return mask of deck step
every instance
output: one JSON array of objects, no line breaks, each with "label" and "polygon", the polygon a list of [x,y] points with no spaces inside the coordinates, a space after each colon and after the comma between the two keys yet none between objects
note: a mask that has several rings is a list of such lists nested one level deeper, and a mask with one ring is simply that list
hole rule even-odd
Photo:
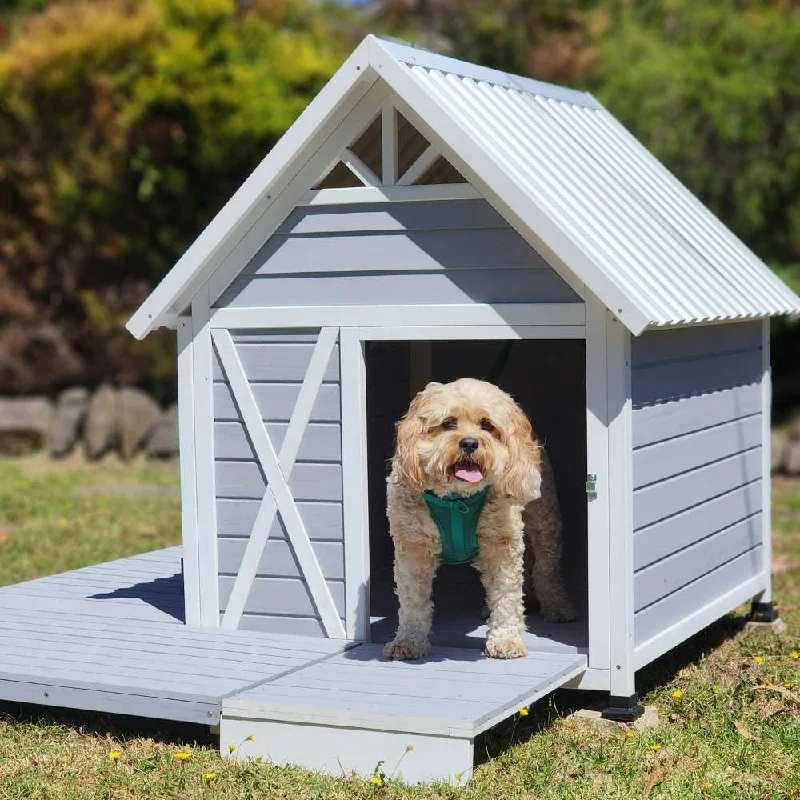
[{"label": "deck step", "polygon": [[290,763],[332,774],[355,772],[369,777],[380,760],[390,772],[397,765],[396,775],[411,783],[443,779],[463,784],[471,774],[474,737],[581,674],[587,667],[586,655],[572,653],[532,652],[525,658],[507,661],[490,659],[472,648],[438,648],[430,657],[414,662],[388,662],[382,657],[382,646],[368,643],[223,699],[220,733],[221,752],[227,754],[232,743],[239,758],[266,758],[276,763]]}]

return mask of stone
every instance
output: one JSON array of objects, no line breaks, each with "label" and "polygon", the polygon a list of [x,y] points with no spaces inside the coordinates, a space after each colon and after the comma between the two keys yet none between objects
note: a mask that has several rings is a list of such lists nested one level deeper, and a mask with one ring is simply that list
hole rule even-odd
[{"label": "stone", "polygon": [[622,729],[633,730],[639,732],[643,732],[657,728],[661,723],[656,706],[645,706],[643,715],[632,723],[620,722],[604,719],[600,708],[590,708],[580,709],[570,714],[569,718],[575,722],[610,731]]},{"label": "stone", "polygon": [[788,434],[781,430],[772,429],[771,434],[771,470],[773,473],[778,472],[782,472],[786,470],[790,441]]},{"label": "stone", "polygon": [[51,424],[53,413],[53,404],[47,397],[29,397],[25,398],[0,398],[0,455],[18,456],[32,453],[44,447]]},{"label": "stone", "polygon": [[87,411],[84,430],[84,444],[86,456],[91,459],[97,459],[104,455],[114,447],[117,441],[117,418],[116,414],[117,400],[117,391],[109,385],[101,385],[91,397]]},{"label": "stone", "polygon": [[800,476],[800,436],[796,436],[789,443],[784,467],[784,471],[793,476]]},{"label": "stone", "polygon": [[162,413],[151,434],[147,444],[146,451],[149,456],[156,458],[172,458],[178,456],[179,452],[178,409],[176,404],[172,404]]},{"label": "stone", "polygon": [[63,391],[58,395],[48,439],[48,451],[51,457],[60,458],[67,456],[72,452],[80,436],[86,416],[89,403],[89,390],[84,387],[72,387]]},{"label": "stone", "polygon": [[148,394],[138,388],[122,388],[118,393],[116,406],[117,428],[119,438],[120,456],[126,461],[132,458],[146,442],[161,416],[161,408]]}]

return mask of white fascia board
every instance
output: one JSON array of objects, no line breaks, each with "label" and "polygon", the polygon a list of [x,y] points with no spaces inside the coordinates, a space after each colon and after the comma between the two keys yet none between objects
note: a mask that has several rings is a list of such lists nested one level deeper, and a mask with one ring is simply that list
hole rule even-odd
[{"label": "white fascia board", "polygon": [[612,312],[633,335],[637,336],[653,321],[646,311],[637,304],[622,287],[616,285],[561,228],[559,224],[487,156],[481,144],[468,129],[441,107],[427,89],[413,77],[405,66],[397,61],[384,42],[373,37],[367,37],[370,44],[370,64],[398,97],[397,107],[433,142],[438,144],[443,153],[468,180],[548,261],[555,270],[572,286],[579,280]]},{"label": "white fascia board", "polygon": [[369,67],[369,41],[365,38],[220,211],[202,232],[129,320],[126,327],[138,339],[142,339],[151,331],[163,325],[191,301],[191,296],[207,278],[210,271],[217,264],[219,254],[230,249],[238,238],[238,232],[249,228],[275,199],[269,192],[281,176],[296,168],[307,142],[323,130],[349,93],[361,82],[375,80],[376,75]]}]

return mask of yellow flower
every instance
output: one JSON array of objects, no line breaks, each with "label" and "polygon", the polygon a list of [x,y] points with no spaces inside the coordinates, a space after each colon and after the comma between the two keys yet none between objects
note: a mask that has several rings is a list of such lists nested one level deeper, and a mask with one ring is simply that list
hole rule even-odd
[{"label": "yellow flower", "polygon": [[216,776],[215,773],[209,772],[205,773],[204,772],[203,778],[206,783],[210,783],[215,780]]},{"label": "yellow flower", "polygon": [[191,758],[191,753],[186,751],[182,751],[174,754],[174,758],[179,761],[184,762]]},{"label": "yellow flower", "polygon": [[766,682],[766,686],[770,688],[774,686],[773,682],[768,680]]},{"label": "yellow flower", "polygon": [[792,650],[789,654],[789,657],[796,660],[800,658],[800,651],[796,650]]},{"label": "yellow flower", "polygon": [[68,523],[67,524],[67,519],[62,517],[58,521],[58,525],[61,527],[66,527]]},{"label": "yellow flower", "polygon": [[765,658],[764,657],[759,655],[754,658],[754,661],[759,664],[764,662],[765,660]]},{"label": "yellow flower", "polygon": [[788,681],[783,684],[785,688],[786,688],[790,689],[795,687],[796,683],[792,681]]},{"label": "yellow flower", "polygon": [[380,776],[376,775],[371,780],[371,781],[375,786],[379,786],[379,787],[383,785],[383,780]]},{"label": "yellow flower", "polygon": [[405,751],[406,753],[411,752],[414,750],[414,745],[409,744],[409,745],[406,746]]},{"label": "yellow flower", "polygon": [[251,734],[246,737],[246,741],[251,741],[249,742],[255,741],[256,738],[255,735]]},{"label": "yellow flower", "polygon": [[652,744],[649,749],[652,751],[657,751],[661,749],[662,745],[660,744]]},{"label": "yellow flower", "polygon": [[232,743],[230,744],[229,745],[229,752],[232,753],[236,749],[236,745]]},{"label": "yellow flower", "polygon": [[462,773],[458,773],[454,775],[454,779],[458,782],[460,783],[461,782],[463,777]]},{"label": "yellow flower", "polygon": [[108,758],[114,762],[118,761],[121,755],[120,751],[115,750],[108,753]]},{"label": "yellow flower", "polygon": [[683,696],[683,691],[679,689],[677,689],[672,692],[672,697],[675,698],[679,698]]},{"label": "yellow flower", "polygon": [[626,731],[624,735],[625,739],[630,739],[634,738],[634,733],[631,731]]},{"label": "yellow flower", "polygon": [[716,694],[721,692],[722,688],[720,684],[714,684],[713,688],[713,692]]},{"label": "yellow flower", "polygon": [[526,707],[519,709],[519,716],[524,717],[529,715],[529,709]]}]

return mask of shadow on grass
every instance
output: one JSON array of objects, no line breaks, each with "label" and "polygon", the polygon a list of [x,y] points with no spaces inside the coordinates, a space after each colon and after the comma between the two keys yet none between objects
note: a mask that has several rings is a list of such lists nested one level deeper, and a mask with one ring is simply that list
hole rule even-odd
[{"label": "shadow on grass", "polygon": [[15,703],[0,701],[0,719],[21,725],[65,726],[89,735],[104,737],[109,736],[120,742],[136,738],[146,738],[162,744],[179,746],[217,746],[216,737],[206,725],[96,712],[38,706],[30,704]]}]

